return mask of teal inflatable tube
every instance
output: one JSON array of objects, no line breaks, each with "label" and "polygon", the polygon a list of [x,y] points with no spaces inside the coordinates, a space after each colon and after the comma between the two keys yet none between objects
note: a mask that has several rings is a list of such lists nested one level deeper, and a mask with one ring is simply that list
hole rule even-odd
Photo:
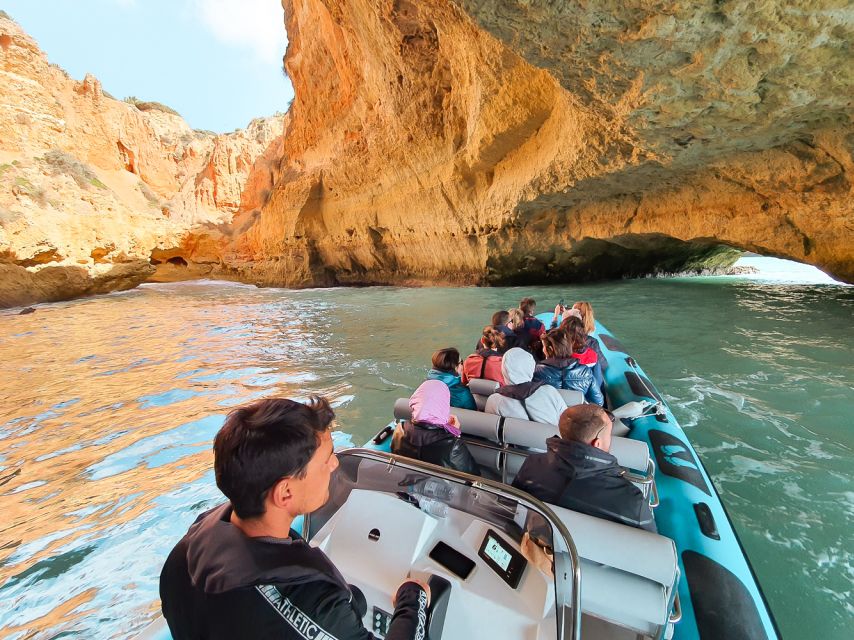
[{"label": "teal inflatable tube", "polygon": [[[707,472],[666,402],[628,351],[603,325],[597,323],[596,336],[599,340],[608,366],[604,374],[607,393],[612,406],[617,407],[632,401],[644,400],[661,403],[663,411],[631,421],[630,438],[645,441],[656,464],[656,483],[661,504],[654,510],[659,533],[674,540],[678,550],[681,575],[679,589],[683,618],[675,627],[674,639],[679,640],[712,639],[747,640],[778,639],[779,635],[776,624],[722,502]],[[548,322],[552,319],[549,313],[543,321]]]}]

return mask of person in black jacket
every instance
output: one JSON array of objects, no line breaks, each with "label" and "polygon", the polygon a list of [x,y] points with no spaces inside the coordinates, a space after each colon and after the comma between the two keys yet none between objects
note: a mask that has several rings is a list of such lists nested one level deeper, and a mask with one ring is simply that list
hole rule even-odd
[{"label": "person in black jacket", "polygon": [[460,437],[461,433],[459,421],[456,416],[450,414],[450,393],[448,387],[439,380],[427,380],[418,387],[410,399],[411,420],[405,422],[396,432],[392,442],[392,452],[401,455],[475,475],[480,475],[476,462]]},{"label": "person in black jacket", "polygon": [[568,407],[561,416],[559,423],[560,436],[551,437],[546,441],[547,453],[528,456],[513,481],[513,486],[529,493],[542,501],[580,512],[653,532],[657,531],[650,507],[640,490],[624,477],[624,471],[610,453],[612,422],[607,413],[597,405],[586,404]]},{"label": "person in black jacket", "polygon": [[[335,415],[326,399],[313,398],[308,405],[285,399],[266,399],[232,411],[214,441],[216,483],[230,501],[201,515],[168,556],[160,577],[161,607],[174,640],[223,640],[237,638],[279,638],[289,640],[372,640],[376,637],[361,624],[367,606],[359,591],[349,586],[324,552],[311,546],[289,527],[296,516],[317,510],[328,500],[330,476],[338,465],[329,431]],[[395,610],[385,639],[402,640],[424,637],[430,588],[416,580],[407,580],[397,589]]]}]

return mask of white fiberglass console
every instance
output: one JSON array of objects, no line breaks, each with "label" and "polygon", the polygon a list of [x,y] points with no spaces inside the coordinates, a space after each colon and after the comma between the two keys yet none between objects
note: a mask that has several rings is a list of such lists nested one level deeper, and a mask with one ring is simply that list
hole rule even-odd
[{"label": "white fiberglass console", "polygon": [[345,503],[312,539],[312,543],[324,550],[349,582],[360,588],[367,600],[366,627],[376,629],[377,615],[393,611],[391,602],[398,586],[411,573],[418,576],[435,575],[446,579],[451,585],[442,638],[500,637],[536,640],[556,637],[554,581],[525,559],[517,542],[488,524],[450,506],[442,516],[427,514],[415,504],[395,494],[353,489]]}]

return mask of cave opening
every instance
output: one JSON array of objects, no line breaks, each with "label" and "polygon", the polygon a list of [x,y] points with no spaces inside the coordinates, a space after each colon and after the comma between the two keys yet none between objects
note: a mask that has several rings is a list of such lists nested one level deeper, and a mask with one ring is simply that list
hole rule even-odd
[{"label": "cave opening", "polygon": [[187,267],[188,263],[183,257],[179,256],[175,256],[168,259],[167,262],[170,264],[178,266]]}]

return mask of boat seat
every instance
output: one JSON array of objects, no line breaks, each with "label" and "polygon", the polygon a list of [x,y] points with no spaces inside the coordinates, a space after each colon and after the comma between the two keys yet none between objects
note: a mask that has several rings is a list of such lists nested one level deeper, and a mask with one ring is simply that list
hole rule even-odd
[{"label": "boat seat", "polygon": [[[503,428],[503,444],[541,451],[545,451],[545,441],[552,436],[559,435],[558,426],[508,417],[504,419]],[[649,450],[645,442],[622,437],[612,436],[611,453],[617,458],[621,466],[646,473],[649,467],[650,457]]]},{"label": "boat seat", "polygon": [[[471,436],[486,439],[496,443],[500,442],[499,429],[502,417],[492,414],[466,409],[451,407],[451,414],[459,418],[462,435]],[[396,420],[411,420],[411,411],[409,405],[409,398],[399,398],[394,404],[394,416]]]},{"label": "boat seat", "polygon": [[[488,397],[497,391],[500,386],[498,382],[491,380],[479,378],[474,378],[469,380],[468,387],[474,398],[479,411],[484,411]],[[558,391],[568,407],[585,403],[584,394],[579,391],[567,389],[558,389]]]},{"label": "boat seat", "polygon": [[580,391],[568,389],[558,389],[559,393],[566,403],[567,407],[573,406],[585,403],[584,394]]},{"label": "boat seat", "polygon": [[478,378],[469,379],[468,387],[472,394],[479,411],[484,411],[487,399],[492,394],[500,387],[499,383],[493,380]]},{"label": "boat seat", "polygon": [[566,526],[581,558],[582,590],[582,612],[655,637],[660,629],[667,624],[672,604],[671,600],[678,578],[678,558],[674,542],[667,537],[581,513],[577,513],[559,506],[549,505]]}]

